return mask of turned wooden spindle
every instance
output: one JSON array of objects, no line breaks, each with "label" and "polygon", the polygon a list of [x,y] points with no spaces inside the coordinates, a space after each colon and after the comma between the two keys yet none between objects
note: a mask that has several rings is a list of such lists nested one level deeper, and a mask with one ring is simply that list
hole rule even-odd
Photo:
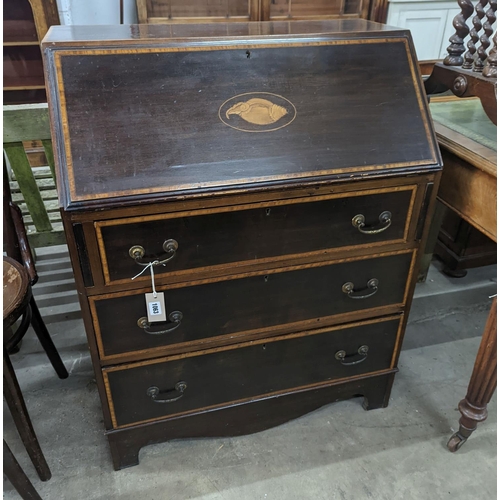
[{"label": "turned wooden spindle", "polygon": [[449,55],[443,61],[446,66],[461,66],[464,61],[462,55],[465,51],[464,40],[469,33],[469,28],[466,22],[468,18],[473,14],[474,8],[471,0],[458,0],[461,11],[453,20],[453,25],[455,29],[455,33],[448,39],[451,43],[447,50]]},{"label": "turned wooden spindle", "polygon": [[492,26],[496,20],[497,0],[489,0],[490,8],[485,12],[486,19],[483,24],[483,32],[480,38],[480,45],[477,50],[478,56],[475,61],[473,70],[479,72],[483,71],[483,67],[488,56],[487,50],[491,43],[490,39],[493,33],[493,29]]},{"label": "turned wooden spindle", "polygon": [[464,62],[462,66],[465,69],[472,69],[476,57],[477,49],[477,45],[479,41],[479,33],[482,29],[482,20],[485,15],[484,7],[488,4],[488,0],[480,0],[475,7],[476,13],[472,20],[473,26],[470,31],[470,38],[467,44],[467,51],[464,55]]},{"label": "turned wooden spindle", "polygon": [[461,414],[459,422],[459,431],[454,434],[450,439],[448,443],[449,450],[453,452],[458,450],[465,442],[476,428],[478,423],[487,419],[487,406],[496,388],[497,362],[497,300],[495,296],[492,304],[490,312],[478,352],[465,399],[460,402],[458,407]]},{"label": "turned wooden spindle", "polygon": [[483,76],[494,78],[496,78],[497,74],[497,33],[495,33],[493,40],[493,46],[489,53],[485,67],[483,71]]}]

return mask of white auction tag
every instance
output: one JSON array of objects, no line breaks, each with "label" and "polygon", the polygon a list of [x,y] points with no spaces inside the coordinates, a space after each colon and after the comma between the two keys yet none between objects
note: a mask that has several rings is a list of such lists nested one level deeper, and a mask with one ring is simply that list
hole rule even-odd
[{"label": "white auction tag", "polygon": [[147,310],[147,314],[149,323],[156,322],[162,322],[167,320],[164,296],[164,292],[157,292],[155,293],[146,293],[145,295]]}]

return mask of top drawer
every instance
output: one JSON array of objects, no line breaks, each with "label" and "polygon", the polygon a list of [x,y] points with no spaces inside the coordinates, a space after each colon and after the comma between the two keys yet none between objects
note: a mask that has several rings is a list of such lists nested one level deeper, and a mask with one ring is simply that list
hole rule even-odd
[{"label": "top drawer", "polygon": [[[417,185],[410,185],[388,189],[356,192],[247,205],[101,221],[95,223],[106,285],[131,279],[143,268],[142,264],[157,260],[166,261],[164,265],[155,265],[155,275],[213,266],[255,263],[260,260],[318,252],[341,247],[382,245],[388,243],[402,243],[407,242],[412,211]],[[150,279],[145,272],[137,281]],[[132,256],[135,250],[138,263]]]}]

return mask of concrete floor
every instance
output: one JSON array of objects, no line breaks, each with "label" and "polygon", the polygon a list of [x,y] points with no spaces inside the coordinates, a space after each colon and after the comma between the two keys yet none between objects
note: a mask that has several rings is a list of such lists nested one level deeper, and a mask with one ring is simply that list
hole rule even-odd
[{"label": "concrete floor", "polygon": [[[426,283],[418,285],[389,408],[367,412],[363,410],[359,398],[333,404],[286,424],[264,432],[238,438],[182,440],[142,448],[139,466],[117,472],[113,471],[107,441],[103,436],[101,412],[67,253],[63,246],[41,251],[38,263],[40,281],[35,288],[35,295],[56,344],[71,374],[65,381],[56,377],[33,333],[28,331],[21,352],[12,357],[32,420],[53,475],[50,481],[42,484],[27,456],[4,403],[4,437],[44,500],[156,500],[161,499],[244,500],[302,500],[308,498],[331,500],[496,499],[496,398],[490,403],[490,415],[459,452],[452,454],[446,448],[447,439],[456,430],[459,416],[456,403],[464,397],[491,300],[487,296],[496,293],[496,265],[473,270],[463,279],[448,278],[439,272],[439,264],[433,264]],[[20,498],[8,482],[4,481],[4,499]]]}]

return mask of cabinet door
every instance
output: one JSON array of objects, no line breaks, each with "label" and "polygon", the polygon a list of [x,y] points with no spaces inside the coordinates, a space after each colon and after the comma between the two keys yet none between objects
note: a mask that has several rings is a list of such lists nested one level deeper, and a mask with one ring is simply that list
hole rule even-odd
[{"label": "cabinet door", "polygon": [[198,23],[207,22],[222,22],[237,21],[242,22],[259,20],[259,6],[260,0],[194,0],[187,2],[184,0],[136,0],[137,6],[139,24],[154,23],[173,23],[177,22],[181,23],[192,22]]},{"label": "cabinet door", "polygon": [[265,21],[313,19],[329,19],[343,17],[361,17],[368,18],[369,4],[369,0],[261,0],[262,4],[262,20]]},{"label": "cabinet door", "polygon": [[373,13],[377,12],[377,21],[384,21],[387,4],[387,0],[373,0],[370,5],[370,0],[224,0],[194,0],[190,2],[183,0],[136,0],[139,24],[154,23],[237,21],[241,22],[250,21],[309,20],[314,20],[344,18],[369,18],[371,4]]},{"label": "cabinet door", "polygon": [[446,57],[450,37],[454,32],[452,20],[460,12],[455,1],[420,1],[392,0],[389,5],[387,24],[412,30],[411,31],[417,54],[419,60],[440,60]]},{"label": "cabinet door", "polygon": [[448,13],[446,9],[440,10],[408,10],[400,13],[399,21],[398,25],[411,30],[412,35],[417,54],[418,60],[432,60],[440,58],[440,51]]}]

